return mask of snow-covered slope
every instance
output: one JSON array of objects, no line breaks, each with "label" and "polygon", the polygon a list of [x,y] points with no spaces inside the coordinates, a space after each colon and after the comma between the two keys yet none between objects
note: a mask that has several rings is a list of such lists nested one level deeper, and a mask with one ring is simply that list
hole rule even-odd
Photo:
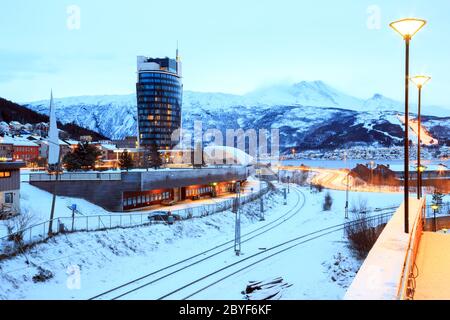
[{"label": "snow-covered slope", "polygon": [[[283,147],[297,146],[310,147],[319,147],[322,143],[326,147],[333,147],[332,137],[338,135],[337,140],[359,143],[390,145],[400,139],[402,129],[396,115],[402,114],[403,104],[378,94],[367,100],[356,98],[341,92],[320,81],[308,82],[305,81],[291,85],[280,84],[260,89],[244,95],[239,95],[185,91],[183,95],[183,127],[191,128],[195,120],[202,120],[204,128],[234,129],[239,128],[269,129],[278,127],[281,132],[281,143]],[[116,96],[87,96],[55,99],[58,118],[63,122],[74,122],[79,125],[95,130],[111,138],[118,139],[130,135],[136,135],[137,131],[136,121],[137,117],[135,94]],[[450,116],[450,110],[436,107],[424,107],[424,113],[431,116]],[[26,107],[41,113],[48,113],[48,100],[28,103]],[[447,126],[449,118],[429,117],[433,126]]]}]

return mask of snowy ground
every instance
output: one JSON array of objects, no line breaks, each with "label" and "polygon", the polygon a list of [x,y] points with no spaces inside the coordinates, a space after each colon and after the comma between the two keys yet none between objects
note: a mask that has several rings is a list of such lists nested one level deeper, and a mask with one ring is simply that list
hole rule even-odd
[{"label": "snowy ground", "polygon": [[[20,197],[21,201],[21,212],[30,215],[32,218],[30,225],[34,225],[49,220],[52,201],[52,195],[45,191],[30,185],[27,181],[28,174],[22,173]],[[55,218],[62,217],[71,217],[72,211],[69,207],[75,203],[77,207],[77,216],[109,215],[110,214],[117,215],[117,212],[111,212],[102,208],[83,199],[77,198],[57,196],[55,206]],[[169,210],[173,211],[178,209],[191,208],[209,204],[213,204],[235,197],[235,193],[231,193],[215,198],[207,198],[193,201],[189,200],[184,201],[172,206],[154,206],[136,211],[136,213],[146,213],[157,210]],[[262,186],[260,182],[250,177],[242,190],[242,195],[247,195],[253,192],[258,192]],[[0,220],[0,238],[7,235],[6,226]]]},{"label": "snowy ground", "polygon": [[[180,222],[172,226],[158,225],[128,229],[118,229],[100,232],[80,233],[59,236],[30,250],[27,254],[0,262],[0,299],[86,299],[114,287],[232,239],[234,235],[234,215],[229,211],[203,218]],[[261,263],[224,281],[193,297],[197,299],[243,299],[241,292],[250,280],[260,280],[280,276],[293,285],[283,292],[282,299],[341,299],[361,262],[354,258],[347,247],[342,233],[338,232],[328,236],[320,238]],[[303,203],[300,191],[306,196],[305,206],[288,221],[242,245],[243,256],[236,257],[231,249],[197,265],[126,297],[128,299],[153,299],[189,282],[201,275],[211,272],[267,247],[305,233],[344,222],[345,191],[330,191],[334,200],[332,210],[328,212],[321,211],[325,192],[313,194],[306,188],[299,188],[297,192],[294,188],[288,196],[288,205],[284,207],[282,194],[271,195],[267,202],[266,222],[259,221],[259,201],[245,205],[242,220],[242,234],[263,226]],[[398,205],[402,199],[402,194],[350,193],[350,204],[366,198],[371,208]],[[51,278],[43,282],[34,282],[46,277],[46,271],[51,272]]]}]

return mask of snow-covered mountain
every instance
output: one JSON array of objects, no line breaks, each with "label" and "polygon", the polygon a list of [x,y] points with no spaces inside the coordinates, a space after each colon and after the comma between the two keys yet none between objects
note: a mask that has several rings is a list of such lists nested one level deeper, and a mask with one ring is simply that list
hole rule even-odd
[{"label": "snow-covered mountain", "polygon": [[[185,91],[183,95],[183,127],[192,128],[194,120],[202,120],[204,129],[210,128],[229,129],[244,128],[264,129],[279,128],[281,133],[281,143],[283,147],[300,146],[305,148],[334,147],[342,143],[391,145],[401,143],[403,129],[396,115],[402,114],[403,104],[378,94],[367,100],[356,98],[341,92],[320,81],[308,82],[305,81],[291,85],[275,85],[254,91],[244,95],[239,95]],[[103,96],[84,96],[58,99],[54,99],[58,119],[63,122],[73,122],[84,127],[95,130],[108,137],[117,139],[137,133],[136,97],[134,93],[129,95]],[[425,113],[430,116],[423,118],[424,126],[429,121],[431,131],[435,125],[439,128],[440,140],[450,138],[446,136],[442,137],[443,128],[448,127],[450,120],[450,109],[433,107],[423,109],[434,111]],[[40,113],[48,114],[48,101],[39,101],[26,104],[27,107]]]}]

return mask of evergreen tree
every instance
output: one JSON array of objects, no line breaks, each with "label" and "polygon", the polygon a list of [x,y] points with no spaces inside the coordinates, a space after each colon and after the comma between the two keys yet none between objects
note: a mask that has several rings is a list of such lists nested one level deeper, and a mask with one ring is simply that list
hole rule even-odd
[{"label": "evergreen tree", "polygon": [[149,166],[155,169],[157,169],[162,166],[162,159],[158,151],[158,148],[156,144],[152,144],[149,149],[148,156],[148,158]]},{"label": "evergreen tree", "polygon": [[441,206],[443,201],[443,194],[437,190],[434,190],[432,197],[432,201],[433,203],[439,205],[437,206]]},{"label": "evergreen tree", "polygon": [[127,171],[132,168],[133,168],[133,160],[131,156],[127,150],[126,150],[120,154],[119,161],[119,165],[121,169],[126,169]]},{"label": "evergreen tree", "polygon": [[330,211],[333,203],[333,200],[330,193],[328,192],[327,192],[324,199],[323,208],[324,211]]},{"label": "evergreen tree", "polygon": [[65,155],[63,159],[63,163],[68,171],[85,170],[91,170],[95,168],[95,165],[101,155],[101,151],[95,146],[86,142],[84,143],[79,143],[75,149],[71,152]]}]

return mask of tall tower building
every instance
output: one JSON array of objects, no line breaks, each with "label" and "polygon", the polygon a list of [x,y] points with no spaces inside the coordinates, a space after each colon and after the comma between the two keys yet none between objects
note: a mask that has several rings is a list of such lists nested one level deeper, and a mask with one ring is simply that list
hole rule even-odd
[{"label": "tall tower building", "polygon": [[173,132],[181,127],[182,85],[181,62],[177,51],[177,55],[176,59],[164,58],[150,58],[142,56],[137,56],[137,70],[138,76],[136,88],[137,90],[137,96],[139,143],[140,147],[147,147],[155,145],[160,149],[172,149],[177,143],[177,141],[172,141],[171,137]]}]

